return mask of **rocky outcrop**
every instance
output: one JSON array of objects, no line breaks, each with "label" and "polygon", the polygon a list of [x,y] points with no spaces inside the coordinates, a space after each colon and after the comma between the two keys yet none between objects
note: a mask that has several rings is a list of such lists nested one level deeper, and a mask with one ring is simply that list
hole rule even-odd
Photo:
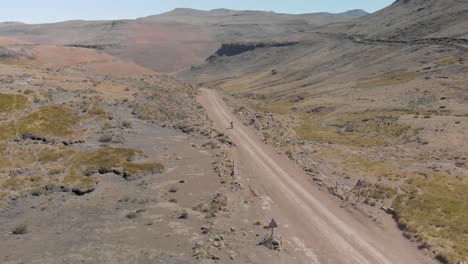
[{"label": "rocky outcrop", "polygon": [[101,52],[107,48],[111,48],[120,47],[119,45],[113,44],[69,44],[64,46],[68,47],[81,48],[100,50]]},{"label": "rocky outcrop", "polygon": [[300,42],[285,42],[269,43],[265,43],[261,42],[259,43],[231,43],[223,44],[220,49],[217,50],[216,53],[211,56],[207,59],[207,61],[211,61],[218,57],[225,56],[233,56],[241,54],[258,48],[277,47],[283,47],[295,45],[299,43]]}]

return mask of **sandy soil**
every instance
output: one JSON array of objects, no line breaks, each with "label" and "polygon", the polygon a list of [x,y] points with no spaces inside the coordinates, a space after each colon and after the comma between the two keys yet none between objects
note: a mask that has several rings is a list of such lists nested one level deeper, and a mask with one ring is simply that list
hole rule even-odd
[{"label": "sandy soil", "polygon": [[[165,128],[128,116],[125,109],[114,109],[115,113],[124,116],[133,123],[133,128],[125,132],[125,146],[142,150],[149,156],[155,156],[167,165],[167,172],[157,175],[151,174],[137,181],[127,181],[121,177],[112,173],[101,176],[95,191],[85,196],[74,196],[67,193],[56,193],[44,196],[19,199],[0,209],[0,262],[5,264],[24,263],[195,263],[190,250],[201,235],[199,230],[206,222],[201,213],[191,210],[196,204],[207,199],[222,186],[212,179],[217,178],[211,167],[212,159],[209,152],[193,148],[190,144],[200,144],[200,139],[195,139],[181,132]],[[20,223],[28,225],[28,233],[22,236],[11,235],[10,230]],[[176,218],[185,207],[189,212],[189,218],[185,220]],[[135,219],[129,219],[126,214],[137,211],[141,211]],[[86,148],[95,144],[93,138],[81,147]],[[169,193],[170,186],[177,186],[177,193]],[[176,198],[176,203],[168,201]]]},{"label": "sandy soil", "polygon": [[128,76],[131,75],[155,74],[155,72],[131,62],[126,62],[107,54],[101,53],[92,49],[69,47],[46,45],[38,45],[34,47],[35,58],[41,67],[49,67],[55,69],[59,69],[65,67],[82,67],[98,75],[111,75],[115,76],[124,75]]},{"label": "sandy soil", "polygon": [[0,37],[0,45],[32,45],[32,43],[25,41],[20,40],[12,38],[4,37]]}]

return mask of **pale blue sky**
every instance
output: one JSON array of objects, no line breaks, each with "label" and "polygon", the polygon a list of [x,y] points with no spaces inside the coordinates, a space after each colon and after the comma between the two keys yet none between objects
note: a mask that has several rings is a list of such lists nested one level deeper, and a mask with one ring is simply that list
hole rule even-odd
[{"label": "pale blue sky", "polygon": [[369,12],[373,12],[391,4],[395,0],[0,0],[0,21],[19,21],[29,23],[36,23],[53,22],[77,19],[92,20],[134,18],[162,13],[178,7],[186,7],[207,10],[219,8],[224,8],[240,10],[257,10],[272,11],[284,13],[342,12],[352,9],[363,9]]}]

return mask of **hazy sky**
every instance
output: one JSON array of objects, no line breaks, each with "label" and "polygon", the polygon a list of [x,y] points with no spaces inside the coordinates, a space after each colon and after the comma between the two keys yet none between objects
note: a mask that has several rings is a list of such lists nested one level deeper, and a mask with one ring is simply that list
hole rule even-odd
[{"label": "hazy sky", "polygon": [[29,23],[36,23],[53,22],[77,19],[92,20],[134,18],[146,16],[166,12],[178,7],[186,7],[207,10],[219,8],[224,8],[242,10],[259,10],[272,11],[286,13],[341,12],[353,9],[363,9],[369,12],[373,12],[391,4],[395,0],[0,0],[0,21],[19,21]]}]

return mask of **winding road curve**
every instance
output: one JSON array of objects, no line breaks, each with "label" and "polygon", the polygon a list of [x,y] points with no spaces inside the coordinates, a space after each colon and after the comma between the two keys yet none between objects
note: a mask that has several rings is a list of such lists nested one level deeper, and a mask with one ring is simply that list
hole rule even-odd
[{"label": "winding road curve", "polygon": [[[389,228],[379,227],[371,221],[359,215],[352,214],[341,208],[337,202],[331,199],[329,195],[320,191],[308,180],[308,176],[294,163],[277,154],[273,148],[262,143],[251,129],[241,124],[215,90],[202,89],[199,100],[204,106],[209,116],[219,129],[229,134],[236,146],[233,158],[243,169],[252,173],[255,177],[256,186],[265,192],[274,205],[271,214],[281,222],[282,232],[285,238],[296,242],[298,248],[302,248],[304,258],[298,257],[297,263],[308,263],[321,264],[328,263],[391,264],[410,263],[408,264],[436,263],[431,259],[424,255],[402,237],[400,233],[395,227]],[[227,129],[231,120],[236,124],[234,130]]]}]

